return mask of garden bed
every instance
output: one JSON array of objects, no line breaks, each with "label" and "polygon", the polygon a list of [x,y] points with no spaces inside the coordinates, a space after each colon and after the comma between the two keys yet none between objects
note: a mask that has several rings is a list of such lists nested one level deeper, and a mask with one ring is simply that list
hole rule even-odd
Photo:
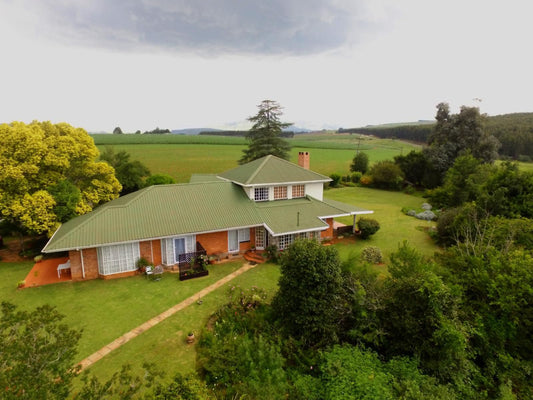
[{"label": "garden bed", "polygon": [[210,271],[206,270],[196,271],[191,270],[189,271],[185,271],[184,273],[180,273],[179,278],[180,281],[183,281],[208,275]]}]

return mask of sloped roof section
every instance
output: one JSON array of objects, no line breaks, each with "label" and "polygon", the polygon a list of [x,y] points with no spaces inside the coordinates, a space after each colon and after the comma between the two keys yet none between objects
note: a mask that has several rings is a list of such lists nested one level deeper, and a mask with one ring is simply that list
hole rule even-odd
[{"label": "sloped roof section", "polygon": [[149,187],[125,196],[99,207],[90,213],[73,219],[62,225],[42,251],[47,252],[54,252],[82,248],[95,247],[105,244],[118,243],[192,233],[228,229],[263,224],[253,202],[249,199],[241,188],[229,182],[212,182],[193,184],[159,185]]},{"label": "sloped roof section", "polygon": [[304,198],[288,200],[283,200],[267,202],[260,202],[256,203],[257,208],[262,219],[267,227],[274,236],[304,231],[323,229],[329,227],[321,218],[328,217],[349,215],[354,213],[351,206],[338,202],[334,205],[323,202],[309,196]]},{"label": "sloped roof section", "polygon": [[332,180],[330,178],[312,171],[303,168],[295,164],[272,155],[268,155],[220,174],[217,176],[244,186],[250,186],[281,183],[314,182],[327,182]]}]

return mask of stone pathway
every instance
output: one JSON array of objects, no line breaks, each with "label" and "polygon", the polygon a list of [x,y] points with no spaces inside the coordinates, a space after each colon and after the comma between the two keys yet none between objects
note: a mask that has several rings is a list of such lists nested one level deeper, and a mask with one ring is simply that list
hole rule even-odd
[{"label": "stone pathway", "polygon": [[80,372],[87,368],[127,342],[181,310],[192,304],[199,298],[203,297],[218,288],[240,275],[254,267],[254,265],[246,263],[240,268],[181,302],[128,332],[86,358],[79,363],[81,367]]}]

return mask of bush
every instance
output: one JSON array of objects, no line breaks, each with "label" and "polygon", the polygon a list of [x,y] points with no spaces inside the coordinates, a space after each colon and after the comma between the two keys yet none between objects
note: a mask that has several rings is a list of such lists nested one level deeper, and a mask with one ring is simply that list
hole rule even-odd
[{"label": "bush", "polygon": [[363,175],[361,172],[357,171],[351,174],[351,181],[356,184],[360,183],[360,181]]},{"label": "bush", "polygon": [[386,189],[399,189],[403,182],[403,173],[399,166],[390,161],[380,161],[372,166],[370,170],[370,174],[372,177],[373,185],[376,187]]},{"label": "bush", "polygon": [[383,258],[381,250],[377,247],[373,246],[369,246],[364,248],[361,255],[362,259],[366,261],[374,264],[378,264],[383,262]]},{"label": "bush", "polygon": [[363,175],[360,179],[360,184],[365,185],[363,186],[368,186],[372,185],[372,177],[368,175]]},{"label": "bush", "polygon": [[357,224],[358,230],[359,228],[361,238],[366,240],[367,239],[372,235],[376,233],[380,228],[379,222],[373,219],[365,218],[360,218]]},{"label": "bush", "polygon": [[341,180],[341,175],[337,174],[338,173],[334,173],[330,175],[330,177],[332,180],[329,184],[330,187],[338,187]]},{"label": "bush", "polygon": [[265,248],[265,252],[267,253],[268,260],[274,263],[278,263],[280,253],[278,247],[275,245],[270,245]]}]

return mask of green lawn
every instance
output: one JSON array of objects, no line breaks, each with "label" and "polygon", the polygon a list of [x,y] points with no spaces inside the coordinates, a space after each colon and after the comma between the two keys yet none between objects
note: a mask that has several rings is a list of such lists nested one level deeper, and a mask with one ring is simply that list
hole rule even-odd
[{"label": "green lawn", "polygon": [[189,331],[193,331],[197,335],[201,332],[210,316],[228,300],[228,291],[230,287],[239,285],[245,289],[255,285],[265,289],[271,297],[277,289],[277,283],[279,276],[279,266],[271,264],[262,264],[236,278],[226,285],[212,292],[203,298],[201,305],[194,304],[177,313],[125,344],[91,367],[90,370],[102,378],[108,378],[124,364],[129,363],[136,370],[140,371],[144,362],[150,362],[156,364],[158,368],[164,371],[170,371],[186,373],[194,370],[196,357],[195,346],[186,343],[186,337]]},{"label": "green lawn", "polygon": [[12,302],[22,308],[31,309],[43,304],[50,304],[57,307],[58,311],[66,316],[65,322],[72,328],[83,329],[83,336],[79,343],[79,359],[81,360],[125,333],[225,276],[241,266],[241,261],[210,266],[210,276],[179,282],[177,274],[166,273],[161,281],[155,282],[147,280],[142,276],[109,280],[93,280],[85,282],[67,282],[20,290],[16,289],[17,282],[25,278],[32,266],[30,263],[0,263],[0,289],[1,299]]},{"label": "green lawn", "polygon": [[[412,246],[427,256],[431,256],[438,249],[424,230],[435,224],[407,216],[401,212],[402,207],[406,207],[418,209],[425,199],[415,196],[409,195],[399,192],[393,192],[360,187],[332,189],[325,191],[324,197],[374,211],[373,215],[366,216],[377,220],[381,227],[377,233],[367,240],[359,240],[353,245],[344,247],[341,243],[337,246],[342,257],[346,257],[351,253],[358,256],[363,248],[367,246],[376,246],[380,248],[386,258],[393,252],[397,250],[399,245],[405,240]],[[353,218],[346,217],[337,219],[342,223],[352,224]]]}]

